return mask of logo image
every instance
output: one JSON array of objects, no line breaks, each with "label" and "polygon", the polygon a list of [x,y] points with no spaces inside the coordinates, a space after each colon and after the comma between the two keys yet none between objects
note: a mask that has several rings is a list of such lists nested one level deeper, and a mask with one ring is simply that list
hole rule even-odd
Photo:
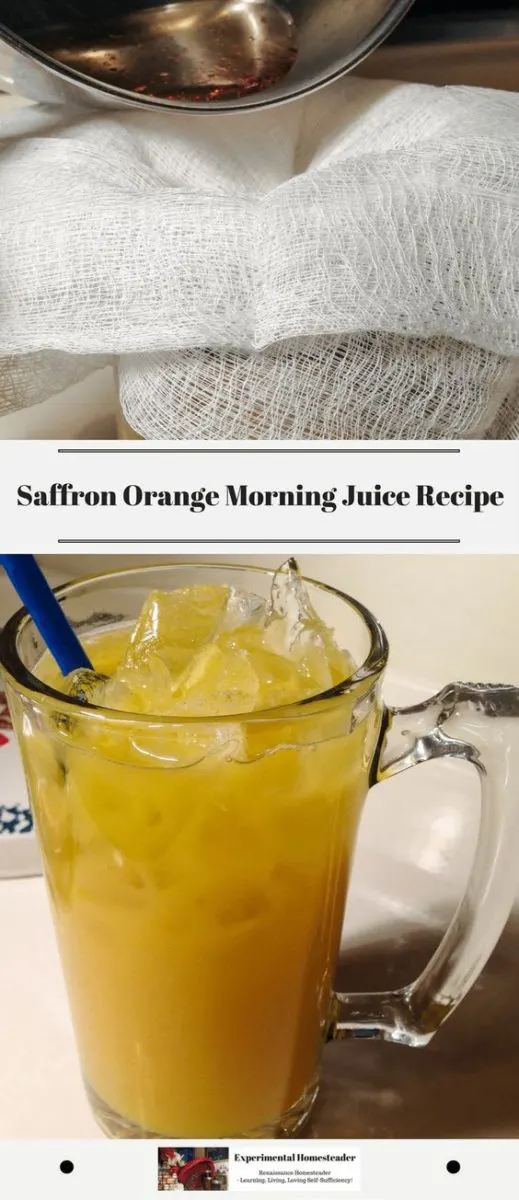
[{"label": "logo image", "polygon": [[229,1150],[225,1147],[160,1147],[158,1153],[158,1191],[203,1191],[216,1192],[228,1190]]}]

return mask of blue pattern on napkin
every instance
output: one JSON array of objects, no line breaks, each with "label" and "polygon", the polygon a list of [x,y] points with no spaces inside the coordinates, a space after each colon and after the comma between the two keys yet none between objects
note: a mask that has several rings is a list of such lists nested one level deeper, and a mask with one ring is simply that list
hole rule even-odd
[{"label": "blue pattern on napkin", "polygon": [[33,832],[33,823],[32,812],[28,806],[20,803],[10,807],[0,806],[0,836],[12,834],[26,834]]}]

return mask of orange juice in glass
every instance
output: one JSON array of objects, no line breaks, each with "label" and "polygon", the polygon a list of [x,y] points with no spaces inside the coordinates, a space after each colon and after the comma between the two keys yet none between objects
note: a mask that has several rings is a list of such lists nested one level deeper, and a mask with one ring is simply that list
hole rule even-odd
[{"label": "orange juice in glass", "polygon": [[[426,1043],[447,1012],[435,991],[419,1009],[410,994],[381,997],[336,997],[333,986],[356,833],[364,798],[380,767],[381,730],[389,723],[379,692],[388,647],[379,624],[359,603],[333,589],[300,579],[293,563],[276,573],[251,568],[189,565],[128,570],[67,585],[59,595],[87,649],[98,676],[81,673],[64,682],[41,645],[28,617],[18,615],[3,633],[2,652],[9,699],[23,754],[85,1082],[95,1115],[108,1135],[123,1137],[267,1137],[296,1134],[306,1123],[317,1092],[320,1055],[325,1038],[358,1031],[418,1045]],[[451,955],[444,970],[457,971]],[[458,1000],[466,983],[456,982]]]}]

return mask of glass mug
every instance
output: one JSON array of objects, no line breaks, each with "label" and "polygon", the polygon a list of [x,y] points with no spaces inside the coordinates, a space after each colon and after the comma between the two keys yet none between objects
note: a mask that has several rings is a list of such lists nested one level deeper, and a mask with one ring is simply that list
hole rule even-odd
[{"label": "glass mug", "polygon": [[[389,648],[382,627],[362,604],[330,586],[306,580],[312,604],[360,665],[349,679],[320,696],[285,707],[234,717],[179,720],[113,712],[65,698],[32,674],[45,649],[25,610],[11,618],[0,637],[0,654],[12,716],[22,750],[86,1088],[97,1120],[107,1134],[118,1137],[293,1137],[303,1129],[317,1096],[320,1052],[326,1040],[360,1036],[424,1047],[469,989],[491,953],[508,916],[516,890],[519,849],[518,807],[514,787],[519,748],[514,722],[519,712],[519,691],[504,685],[451,684],[429,700],[408,709],[387,709],[380,695]],[[470,761],[480,776],[482,801],[479,841],[466,892],[436,953],[418,979],[402,989],[374,994],[336,994],[333,985],[357,826],[369,787],[417,764],[445,756]],[[195,583],[227,584],[268,597],[273,571],[235,566],[182,564],[129,569],[66,584],[56,594],[82,639],[131,626],[151,589],[169,590]]]}]

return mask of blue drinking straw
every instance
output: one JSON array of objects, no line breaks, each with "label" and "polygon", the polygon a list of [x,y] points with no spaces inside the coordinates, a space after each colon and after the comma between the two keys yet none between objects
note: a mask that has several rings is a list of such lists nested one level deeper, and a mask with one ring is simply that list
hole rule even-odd
[{"label": "blue drinking straw", "polygon": [[91,663],[37,562],[32,555],[8,555],[0,554],[0,562],[48,648],[64,676],[78,668],[92,669]]}]

